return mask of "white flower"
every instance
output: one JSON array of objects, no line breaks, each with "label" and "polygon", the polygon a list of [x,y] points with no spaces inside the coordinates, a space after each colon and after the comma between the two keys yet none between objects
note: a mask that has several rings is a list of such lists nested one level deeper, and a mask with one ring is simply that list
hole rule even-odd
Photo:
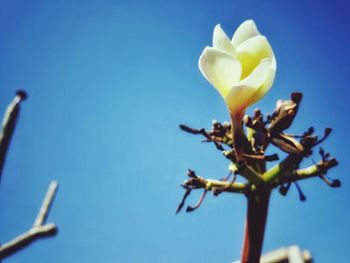
[{"label": "white flower", "polygon": [[199,59],[199,69],[206,79],[214,86],[224,99],[230,111],[231,117],[236,116],[240,120],[243,116],[246,108],[258,101],[268,92],[272,85],[274,80],[276,69],[276,61],[271,47],[267,39],[259,33],[253,20],[247,20],[240,25],[234,34],[231,41],[219,25],[215,27],[213,35],[213,47],[206,47],[201,55]]}]

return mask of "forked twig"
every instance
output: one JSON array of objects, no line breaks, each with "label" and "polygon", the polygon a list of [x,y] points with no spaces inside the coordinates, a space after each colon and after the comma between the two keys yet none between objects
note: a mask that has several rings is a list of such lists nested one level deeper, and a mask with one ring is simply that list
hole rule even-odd
[{"label": "forked twig", "polygon": [[50,184],[38,214],[35,220],[33,226],[29,230],[18,236],[6,243],[0,246],[0,259],[7,257],[15,253],[31,243],[33,241],[37,239],[42,237],[46,237],[54,235],[57,233],[57,226],[52,223],[45,223],[47,216],[58,188],[58,184],[56,181],[52,181]]}]

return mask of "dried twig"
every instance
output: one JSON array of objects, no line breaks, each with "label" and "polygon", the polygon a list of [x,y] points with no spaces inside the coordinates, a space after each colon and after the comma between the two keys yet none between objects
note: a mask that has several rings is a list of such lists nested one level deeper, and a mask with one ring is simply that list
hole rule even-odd
[{"label": "dried twig", "polygon": [[52,181],[49,186],[48,190],[44,199],[41,207],[32,227],[27,231],[8,242],[0,246],[0,259],[7,257],[15,253],[31,243],[33,241],[39,238],[44,237],[55,235],[57,232],[57,227],[54,223],[49,223],[45,224],[46,219],[54,198],[57,190],[58,184],[56,181]]},{"label": "dried twig", "polygon": [[2,172],[5,162],[7,151],[13,134],[15,129],[16,124],[20,110],[20,103],[26,99],[27,98],[27,94],[24,90],[20,90],[16,92],[16,95],[13,100],[8,106],[4,115],[2,122],[2,126],[0,132],[0,181]]}]

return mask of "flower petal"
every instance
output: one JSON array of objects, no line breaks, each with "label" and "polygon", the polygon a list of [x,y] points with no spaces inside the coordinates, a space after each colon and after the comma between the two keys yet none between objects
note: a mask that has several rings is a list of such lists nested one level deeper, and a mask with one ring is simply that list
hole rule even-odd
[{"label": "flower petal", "polygon": [[232,88],[225,98],[226,103],[231,112],[239,112],[244,111],[248,107],[254,103],[258,101],[268,92],[272,85],[274,80],[276,69],[275,71],[273,59],[269,58],[263,60],[247,78],[241,81],[236,85]]},{"label": "flower petal", "polygon": [[243,42],[255,36],[259,35],[259,31],[258,31],[256,26],[253,20],[247,20],[241,24],[237,29],[235,32],[231,41],[234,47],[236,47],[242,43]]},{"label": "flower petal", "polygon": [[250,100],[250,105],[255,103],[265,96],[265,95],[271,88],[273,84],[275,77],[276,71],[276,67],[273,65],[275,64],[274,60],[272,61],[271,62],[271,66],[267,73],[266,72],[266,76],[265,80],[254,95],[251,101]]},{"label": "flower petal", "polygon": [[204,76],[218,91],[223,97],[227,97],[226,96],[233,85],[237,83],[240,79],[242,70],[241,64],[238,59],[230,55],[226,52],[216,49],[217,48],[206,47],[200,57],[198,62],[199,68],[201,72]]},{"label": "flower petal", "polygon": [[235,51],[235,50],[230,40],[226,34],[222,29],[220,25],[221,24],[219,24],[215,26],[213,34],[213,47],[227,52],[230,54],[234,55]]},{"label": "flower petal", "polygon": [[245,41],[239,45],[236,49],[236,54],[239,60],[241,61],[243,70],[242,75],[242,79],[248,76],[255,68],[261,61],[262,59],[267,58],[275,58],[271,47],[267,39],[263,35],[259,35]]}]

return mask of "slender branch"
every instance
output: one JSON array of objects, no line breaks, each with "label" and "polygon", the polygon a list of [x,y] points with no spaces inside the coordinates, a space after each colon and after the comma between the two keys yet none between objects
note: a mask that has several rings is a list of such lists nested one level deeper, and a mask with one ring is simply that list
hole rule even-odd
[{"label": "slender branch", "polygon": [[237,182],[231,183],[233,182],[227,182],[215,180],[208,179],[204,179],[206,182],[205,188],[209,191],[212,191],[218,188],[220,188],[224,189],[225,192],[229,192],[244,193],[250,190],[250,185],[248,184]]},{"label": "slender branch", "polygon": [[208,191],[214,191],[218,189],[218,188],[223,189],[224,192],[243,193],[244,193],[251,190],[252,186],[249,184],[237,182],[221,181],[220,180],[206,179],[202,177],[198,176],[189,179],[185,181],[184,185],[186,188],[193,189],[198,189],[202,188],[207,190]]},{"label": "slender branch", "polygon": [[45,219],[46,219],[51,206],[55,195],[57,190],[58,184],[56,181],[52,181],[45,196],[38,214],[31,229],[16,237],[10,241],[0,246],[0,259],[7,257],[15,253],[31,243],[33,241],[39,238],[44,237],[55,235],[57,232],[57,228],[55,224],[51,223],[45,224]]},{"label": "slender branch", "polygon": [[0,247],[0,259],[3,259],[15,253],[31,243],[31,242],[40,237],[50,236],[56,233],[56,226],[53,224],[47,224],[43,226],[34,227],[13,239]]},{"label": "slender branch", "polygon": [[20,109],[20,103],[27,98],[27,96],[26,92],[19,90],[21,91],[17,91],[15,98],[13,100],[8,106],[4,115],[1,128],[0,135],[0,179],[1,181],[1,177],[4,166],[7,153],[10,142],[15,129],[16,124],[18,117]]},{"label": "slender branch", "polygon": [[338,164],[336,160],[335,159],[331,159],[329,160],[325,160],[318,162],[319,163],[313,165],[306,168],[295,170],[294,172],[290,174],[285,176],[281,176],[276,182],[276,184],[280,185],[282,183],[293,182],[305,179],[312,177],[319,176],[327,173],[329,169],[330,169],[334,167]]},{"label": "slender branch", "polygon": [[42,205],[37,216],[37,217],[34,222],[33,227],[42,226],[47,216],[52,203],[55,196],[56,191],[58,186],[58,184],[56,181],[52,181],[50,184],[45,197],[43,201]]}]

